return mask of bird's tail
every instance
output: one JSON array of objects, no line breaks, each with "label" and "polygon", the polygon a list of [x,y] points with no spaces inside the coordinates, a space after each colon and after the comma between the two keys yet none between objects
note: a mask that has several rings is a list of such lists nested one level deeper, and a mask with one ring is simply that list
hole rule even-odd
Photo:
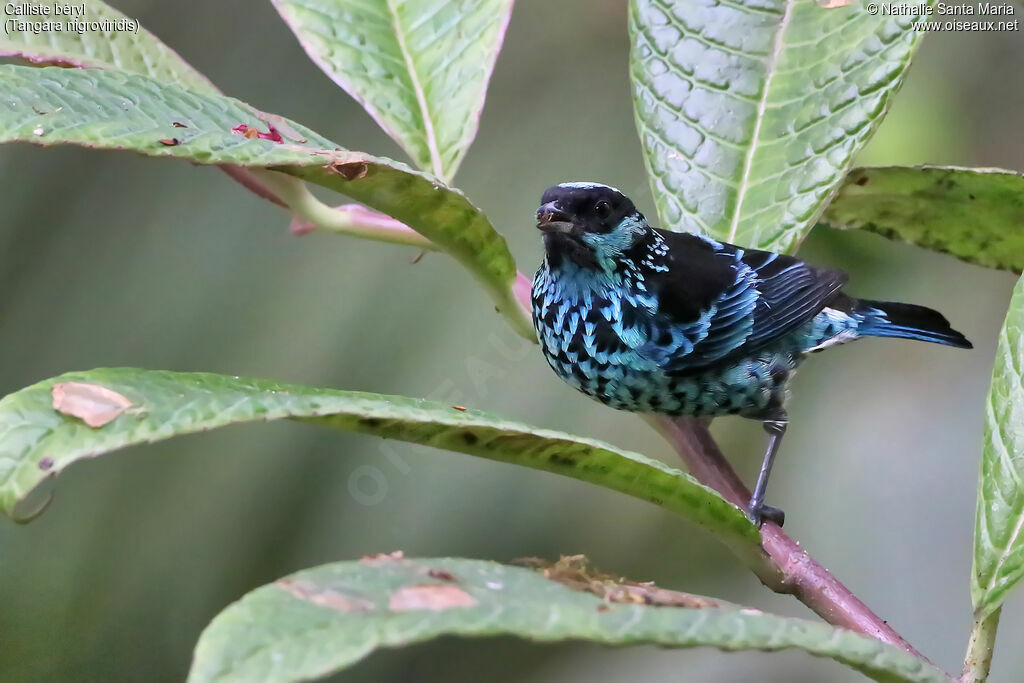
[{"label": "bird's tail", "polygon": [[865,300],[857,300],[854,309],[854,313],[864,317],[856,329],[860,336],[890,337],[912,339],[967,349],[974,348],[963,334],[953,329],[943,315],[933,309],[911,304]]}]

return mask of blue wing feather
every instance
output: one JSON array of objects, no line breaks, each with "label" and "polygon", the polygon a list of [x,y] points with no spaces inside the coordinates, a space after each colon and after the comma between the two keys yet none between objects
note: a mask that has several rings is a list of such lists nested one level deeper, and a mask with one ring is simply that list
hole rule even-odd
[{"label": "blue wing feather", "polygon": [[645,272],[647,289],[658,298],[658,306],[653,325],[670,331],[672,343],[658,343],[668,339],[668,335],[652,335],[652,341],[641,351],[648,356],[660,356],[666,371],[684,373],[699,369],[728,357],[745,355],[778,339],[818,314],[847,281],[843,271],[812,267],[794,257],[757,250],[749,250],[686,233],[674,233],[657,230],[658,236],[667,246],[667,270]]}]

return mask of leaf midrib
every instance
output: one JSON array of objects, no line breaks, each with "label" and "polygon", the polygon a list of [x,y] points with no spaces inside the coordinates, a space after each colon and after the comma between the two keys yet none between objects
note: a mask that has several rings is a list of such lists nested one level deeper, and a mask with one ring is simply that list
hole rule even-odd
[{"label": "leaf midrib", "polygon": [[424,125],[424,134],[430,155],[432,171],[439,178],[446,181],[433,122],[426,96],[413,60],[407,46],[405,33],[400,22],[397,10],[394,6],[394,0],[386,0],[386,5],[390,14],[398,45],[404,59],[412,87],[419,106]]},{"label": "leaf midrib", "polygon": [[758,142],[766,110],[772,82],[775,72],[776,63],[782,52],[784,43],[783,37],[791,19],[794,4],[796,0],[786,0],[784,12],[780,21],[766,64],[766,77],[758,103],[756,113],[755,124],[749,148],[745,157],[743,173],[740,179],[736,203],[728,235],[727,242],[735,242],[743,206],[749,184],[754,159],[758,146]]}]

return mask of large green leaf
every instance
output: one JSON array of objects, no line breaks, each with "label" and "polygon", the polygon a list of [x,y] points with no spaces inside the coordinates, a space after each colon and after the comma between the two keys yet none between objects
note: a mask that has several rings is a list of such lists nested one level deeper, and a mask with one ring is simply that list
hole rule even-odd
[{"label": "large green leaf", "polygon": [[703,232],[721,240],[780,251],[791,250],[798,245],[843,177],[855,152],[862,146],[881,119],[922,34],[911,30],[917,16],[871,16],[861,2],[827,10],[811,0],[737,0],[709,3],[686,0],[630,0],[630,27],[633,43],[631,66],[637,122],[661,222],[667,229]]},{"label": "large green leaf", "polygon": [[974,569],[971,575],[971,590],[976,619],[981,620],[1001,605],[1009,592],[1024,576],[1024,384],[1024,278],[1017,283],[999,341],[991,386],[986,406],[985,436],[980,471],[974,550]]},{"label": "large green leaf", "polygon": [[470,3],[453,0],[271,0],[313,61],[334,81],[352,95],[407,152],[417,165],[444,180],[451,180],[476,133],[488,83],[511,13],[513,0],[478,0]]},{"label": "large green leaf", "polygon": [[682,515],[751,552],[760,552],[760,535],[740,510],[685,474],[658,461],[599,442],[554,431],[540,429],[479,412],[403,397],[320,389],[209,374],[150,371],[127,368],[71,373],[39,383],[0,399],[0,509],[8,513],[39,483],[76,461],[135,444],[150,442],[240,422],[292,418],[307,419],[340,429],[408,441],[552,472],[590,482],[646,500]]},{"label": "large green leaf", "polygon": [[[68,7],[69,1],[51,1],[30,2],[33,7],[49,7],[49,15],[24,17],[24,25],[16,23],[6,24],[10,30],[0,34],[0,56],[17,56],[39,63],[55,63],[79,67],[110,69],[148,75],[159,81],[178,84],[197,92],[216,93],[216,89],[209,80],[147,30],[138,25],[137,21],[98,0],[89,0],[84,16],[54,15],[55,6]],[[128,26],[123,22],[132,22],[129,28],[118,30],[73,30],[80,21],[109,22],[111,26]],[[61,25],[61,30],[34,31],[31,26],[41,19]]]},{"label": "large green leaf", "polygon": [[[175,157],[202,164],[228,164],[271,169],[288,173],[346,194],[409,225],[456,258],[476,277],[519,333],[531,340],[535,338],[531,323],[514,297],[516,268],[506,243],[486,218],[461,192],[392,160],[345,150],[301,125],[263,113],[238,100],[210,93],[201,93],[139,75],[112,71],[27,67],[1,65],[0,74],[0,142],[29,142],[40,145],[69,144],[111,149],[126,149],[155,157]],[[240,124],[268,134],[272,124],[282,137],[280,141],[250,138],[232,131]]]},{"label": "large green leaf", "polygon": [[853,170],[846,178],[837,196],[826,210],[821,220],[830,227],[862,229],[946,253],[979,265],[1016,271],[1024,270],[1024,173],[994,169],[971,169],[951,167],[866,167]]},{"label": "large green leaf", "polygon": [[[106,69],[141,74],[165,83],[176,84],[197,92],[218,94],[218,89],[205,77],[136,21],[98,0],[91,0],[84,18],[78,15],[54,14],[55,6],[70,7],[67,2],[41,2],[33,5],[50,7],[49,20],[61,25],[61,31],[30,31],[32,23],[9,25],[14,29],[0,37],[0,55],[18,56],[37,64],[58,64],[76,67]],[[266,187],[265,180],[280,180],[259,169],[251,170],[232,165],[222,165],[222,170],[249,190],[284,207],[284,202]],[[103,32],[96,30],[79,30],[80,21],[109,22],[110,30]],[[291,179],[291,185],[299,185],[298,181]]]},{"label": "large green leaf", "polygon": [[189,678],[192,683],[239,681],[287,682],[320,678],[353,664],[377,649],[403,646],[447,635],[474,636],[513,635],[538,641],[586,640],[611,645],[648,644],[678,648],[709,646],[729,651],[802,649],[811,654],[837,660],[879,681],[947,681],[944,675],[915,656],[871,638],[824,624],[733,607],[684,607],[626,604],[569,588],[529,569],[467,559],[406,559],[384,556],[356,562],[342,562],[303,571],[255,590],[217,616],[200,637]]}]

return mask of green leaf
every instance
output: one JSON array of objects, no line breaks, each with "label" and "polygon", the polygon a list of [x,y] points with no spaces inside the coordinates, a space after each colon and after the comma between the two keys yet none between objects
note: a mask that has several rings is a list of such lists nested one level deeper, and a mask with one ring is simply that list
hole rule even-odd
[{"label": "green leaf", "polygon": [[826,10],[810,0],[733,0],[713,3],[630,0],[631,64],[636,118],[659,215],[664,228],[702,232],[720,240],[777,251],[792,250],[799,244],[844,176],[856,151],[864,144],[884,114],[922,34],[911,30],[917,16],[870,16],[862,2]]},{"label": "green leaf", "polygon": [[[55,6],[66,7],[71,3],[64,1],[33,1],[32,7],[50,7],[49,15],[22,17],[26,24],[10,23],[7,27],[13,29],[0,35],[0,56],[19,56],[38,63],[56,63],[70,66],[116,70],[147,75],[159,81],[175,83],[198,92],[217,93],[216,89],[209,80],[133,19],[98,0],[90,0],[85,7],[85,16],[54,15]],[[74,30],[81,21],[96,22],[110,22],[111,30]],[[31,31],[31,24],[39,20],[46,20],[60,25],[62,30]],[[128,29],[115,30],[126,25]]]},{"label": "green leaf", "polygon": [[199,639],[188,681],[195,683],[262,680],[270,683],[321,678],[353,664],[379,648],[399,647],[447,635],[474,636],[513,635],[537,641],[584,640],[612,645],[650,644],[676,648],[710,646],[729,651],[802,649],[813,655],[835,659],[879,681],[947,681],[943,674],[916,657],[877,640],[825,624],[732,607],[693,608],[623,604],[569,588],[530,569],[468,559],[404,559],[382,556],[357,562],[341,562],[303,571],[251,592],[217,616]]},{"label": "green leaf", "polygon": [[[515,298],[516,268],[506,243],[486,218],[461,192],[392,160],[345,150],[301,125],[263,112],[235,99],[208,93],[201,93],[139,75],[112,71],[24,67],[0,64],[0,142],[29,142],[40,145],[69,144],[108,149],[125,149],[156,157],[174,157],[200,164],[230,164],[271,169],[297,176],[348,195],[405,223],[452,255],[476,277],[517,331],[530,340],[536,339],[531,322]],[[266,133],[272,124],[283,136],[282,142],[248,138],[231,130],[242,124]]]},{"label": "green leaf", "polygon": [[321,389],[200,373],[176,373],[123,368],[73,373],[47,380],[0,399],[0,508],[9,515],[36,485],[76,461],[129,446],[241,422],[290,418],[306,419],[335,428],[412,442],[561,474],[647,500],[686,517],[751,552],[760,552],[760,535],[740,510],[685,474],[658,461],[601,442],[537,428],[482,413],[405,397]]},{"label": "green leaf", "polygon": [[974,169],[923,166],[919,167],[868,167],[855,169],[846,178],[837,196],[825,211],[821,221],[830,227],[844,229],[853,228],[862,229],[952,255],[963,260],[983,266],[1020,272],[1024,266],[1024,173],[995,169]]},{"label": "green leaf", "polygon": [[512,0],[477,0],[471,3],[446,0],[273,0],[275,6],[310,57],[327,75],[350,94],[373,116],[382,128],[402,146],[419,167],[447,181],[453,177],[477,131],[488,82],[495,63],[512,10]]},{"label": "green leaf", "polygon": [[[62,26],[60,31],[32,32],[28,25],[12,24],[15,29],[0,37],[0,56],[7,55],[19,56],[38,64],[57,64],[75,67],[115,70],[144,75],[165,83],[173,83],[197,92],[217,94],[219,90],[206,78],[137,22],[98,0],[88,3],[88,13],[84,16],[63,14],[54,16],[54,7],[83,7],[62,2],[34,3],[36,7],[45,6],[51,9],[49,20]],[[257,195],[283,206],[284,202],[265,186],[264,180],[275,181],[267,171],[247,169],[223,164],[222,169],[232,178]],[[82,21],[99,22],[106,27],[104,32],[96,30],[82,30],[78,24]],[[293,186],[301,184],[296,179],[288,179]]]},{"label": "green leaf", "polygon": [[976,619],[982,620],[1001,605],[1009,592],[1024,576],[1024,384],[1024,281],[1023,277],[1016,286],[999,340],[991,385],[986,407],[985,437],[980,470],[974,549],[974,567],[971,577],[971,590]]}]

